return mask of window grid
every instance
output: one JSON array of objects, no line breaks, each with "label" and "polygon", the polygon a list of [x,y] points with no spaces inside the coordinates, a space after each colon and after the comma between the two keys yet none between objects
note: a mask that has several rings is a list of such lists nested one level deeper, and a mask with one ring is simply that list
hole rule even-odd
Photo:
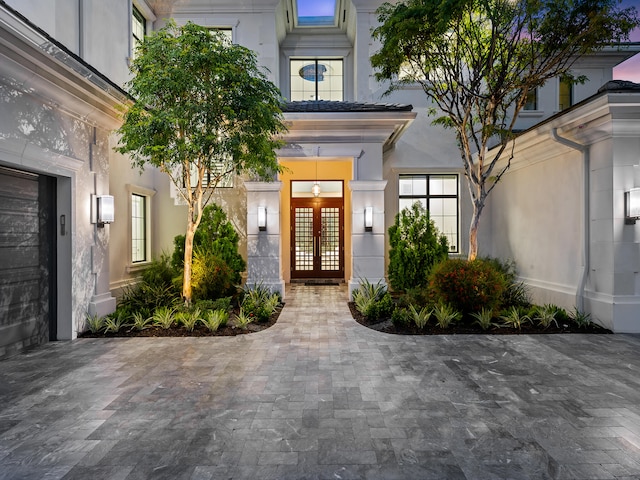
[{"label": "window grid", "polygon": [[134,5],[132,8],[132,48],[131,57],[135,58],[137,49],[140,44],[144,39],[146,35],[147,31],[146,26],[146,19],[139,10]]},{"label": "window grid", "polygon": [[290,100],[295,101],[316,100],[339,101],[343,100],[343,59],[328,59],[324,60],[314,59],[292,59],[290,62]]},{"label": "window grid", "polygon": [[409,207],[416,202],[421,202],[429,212],[430,217],[438,229],[448,240],[450,252],[458,253],[459,236],[458,219],[459,214],[458,199],[458,174],[411,174],[399,176],[399,210]]},{"label": "window grid", "polygon": [[313,208],[299,207],[295,209],[295,244],[296,248],[295,255],[295,271],[310,271],[314,269],[314,244],[313,225],[314,215]]},{"label": "window grid", "polygon": [[132,263],[144,262],[147,261],[147,228],[146,197],[142,195],[132,194],[131,199],[131,209],[132,255],[131,259]]},{"label": "window grid", "polygon": [[321,270],[326,271],[340,271],[340,209],[335,207],[323,207],[321,210],[321,266]]}]

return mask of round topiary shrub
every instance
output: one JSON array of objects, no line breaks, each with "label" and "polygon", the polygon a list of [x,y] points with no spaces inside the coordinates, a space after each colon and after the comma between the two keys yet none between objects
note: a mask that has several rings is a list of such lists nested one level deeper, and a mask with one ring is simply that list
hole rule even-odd
[{"label": "round topiary shrub", "polygon": [[439,232],[434,223],[429,217],[429,213],[419,201],[404,209],[396,215],[395,224],[388,229],[390,245],[388,275],[390,284],[394,290],[405,290],[428,285],[428,275],[433,265],[448,258],[448,243],[446,237]]},{"label": "round topiary shrub", "polygon": [[435,266],[432,271],[429,280],[430,289],[436,303],[449,304],[457,310],[464,313],[478,312],[483,308],[494,310],[499,310],[506,284],[502,274],[493,263],[482,259],[477,259],[470,261],[459,259],[451,259]]}]

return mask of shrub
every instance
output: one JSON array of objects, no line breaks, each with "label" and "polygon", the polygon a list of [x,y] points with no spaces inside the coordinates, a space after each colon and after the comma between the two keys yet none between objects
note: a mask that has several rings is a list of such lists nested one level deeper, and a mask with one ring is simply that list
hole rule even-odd
[{"label": "shrub", "polygon": [[235,292],[234,273],[224,259],[216,254],[206,250],[197,249],[194,253],[192,265],[192,275],[191,279],[192,291],[192,295],[194,299],[213,299],[227,296]]},{"label": "shrub", "polygon": [[136,330],[141,331],[147,329],[151,326],[153,321],[153,317],[147,316],[142,312],[134,312],[132,316],[133,321],[131,326]]},{"label": "shrub", "polygon": [[569,317],[571,321],[576,324],[580,328],[585,328],[593,324],[590,314],[580,310],[576,307],[572,312]]},{"label": "shrub", "polygon": [[175,309],[166,307],[160,307],[154,311],[153,318],[153,323],[163,328],[164,329],[168,329],[172,327],[175,321]]},{"label": "shrub", "polygon": [[127,326],[127,318],[125,312],[121,310],[117,310],[111,314],[110,314],[105,317],[104,326],[104,333],[117,333],[125,326]]},{"label": "shrub", "polygon": [[558,324],[556,318],[558,308],[554,305],[547,304],[547,305],[535,307],[533,314],[529,316],[534,320],[537,321],[539,325],[546,329],[553,323],[557,328]]},{"label": "shrub", "polygon": [[433,315],[436,319],[436,323],[443,329],[447,329],[452,322],[460,320],[462,316],[454,307],[448,304],[444,303],[439,303],[434,307],[433,311]]},{"label": "shrub", "polygon": [[224,326],[227,324],[229,316],[228,310],[224,309],[217,309],[215,310],[208,310],[205,314],[201,321],[206,328],[213,332],[217,331],[219,327]]},{"label": "shrub", "polygon": [[428,307],[422,307],[419,311],[413,306],[415,305],[410,305],[409,310],[411,317],[418,328],[423,329],[426,325],[428,321],[431,316],[432,312]]},{"label": "shrub", "polygon": [[483,330],[487,330],[489,328],[494,325],[493,320],[493,311],[487,308],[483,308],[478,312],[471,313],[471,316],[476,319],[474,323],[478,324]]},{"label": "shrub", "polygon": [[402,328],[410,324],[411,320],[411,314],[407,308],[397,308],[393,310],[391,318],[392,323],[398,328]]},{"label": "shrub", "polygon": [[105,322],[104,318],[97,315],[92,315],[86,314],[86,325],[90,332],[95,334],[99,333],[103,330],[105,326]]},{"label": "shrub", "polygon": [[246,286],[243,290],[243,298],[241,302],[241,306],[245,314],[253,318],[259,322],[266,322],[276,310],[282,301],[278,293],[272,293],[271,290],[261,284],[250,287]]},{"label": "shrub", "polygon": [[173,307],[180,303],[180,290],[174,286],[172,280],[175,276],[175,271],[171,268],[170,259],[167,255],[163,255],[159,258],[153,260],[143,273],[140,282],[124,288],[123,293],[117,308],[125,309],[133,314],[133,312],[140,312],[148,316],[155,310],[160,307]]},{"label": "shrub", "polygon": [[187,331],[192,332],[197,324],[201,317],[201,312],[199,308],[194,308],[187,311],[181,311],[176,314],[176,319],[177,323],[183,325]]},{"label": "shrub", "polygon": [[511,306],[500,318],[504,321],[504,326],[511,327],[520,330],[523,324],[531,322],[530,317],[526,313],[522,307]]},{"label": "shrub", "polygon": [[502,275],[491,263],[481,259],[470,261],[459,259],[451,259],[437,265],[433,270],[430,276],[430,287],[436,303],[450,304],[454,309],[463,313],[477,312],[484,308],[496,311],[500,306],[505,287],[505,283]]},{"label": "shrub", "polygon": [[244,330],[246,330],[247,329],[249,324],[254,320],[254,317],[249,315],[245,312],[243,308],[242,309],[241,307],[239,312],[235,317],[235,325]]},{"label": "shrub", "polygon": [[384,317],[390,316],[395,308],[395,305],[391,296],[386,290],[386,286],[379,281],[376,285],[365,279],[361,279],[359,288],[355,289],[352,294],[356,309],[363,315],[369,319],[374,320]]},{"label": "shrub", "polygon": [[[221,207],[215,204],[210,204],[204,208],[201,221],[195,233],[193,241],[194,252],[198,251],[207,254],[211,254],[222,260],[229,270],[229,280],[232,285],[239,285],[241,281],[241,273],[246,269],[246,263],[238,251],[239,236]],[[174,238],[174,250],[171,263],[175,271],[182,272],[184,259],[184,249],[185,235],[179,235]]]},{"label": "shrub", "polygon": [[410,208],[406,208],[396,215],[394,225],[389,228],[389,241],[390,245],[388,275],[390,284],[394,290],[403,290],[428,285],[428,275],[434,265],[446,259],[449,251],[446,236],[440,235],[434,223],[429,217],[428,211],[424,208],[420,202],[416,202]]},{"label": "shrub", "polygon": [[194,307],[199,309],[204,312],[211,310],[223,310],[228,312],[232,309],[231,305],[232,297],[229,296],[225,297],[221,297],[214,300],[208,299],[202,299],[198,300],[194,303]]},{"label": "shrub", "polygon": [[502,297],[502,306],[526,306],[530,304],[529,293],[527,287],[524,283],[517,280],[517,275],[516,266],[514,261],[505,261],[495,258],[485,257],[481,259],[491,265],[502,274],[505,284],[505,288]]}]

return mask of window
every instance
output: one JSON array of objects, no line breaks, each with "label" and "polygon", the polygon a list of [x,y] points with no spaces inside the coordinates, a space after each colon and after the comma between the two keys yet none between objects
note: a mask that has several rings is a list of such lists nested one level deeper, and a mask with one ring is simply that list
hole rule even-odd
[{"label": "window", "polygon": [[343,59],[328,59],[324,60],[316,59],[292,59],[290,62],[290,101],[320,100],[343,101]]},{"label": "window", "polygon": [[227,40],[229,44],[233,44],[233,29],[230,27],[213,27],[208,30],[213,31],[220,33]]},{"label": "window", "polygon": [[572,106],[573,102],[573,84],[570,79],[564,78],[559,79],[559,95],[558,110],[561,111],[566,109]]},{"label": "window", "polygon": [[297,0],[296,4],[297,10],[297,26],[333,26],[336,22],[336,0]]},{"label": "window", "polygon": [[537,88],[532,90],[528,92],[525,104],[523,108],[523,110],[530,111],[534,111],[538,110],[538,93]]},{"label": "window", "polygon": [[144,39],[147,33],[146,23],[146,19],[139,10],[136,6],[132,6],[132,47],[131,58],[135,58],[137,49],[140,44]]},{"label": "window", "polygon": [[[221,161],[219,162],[214,162],[209,170],[204,173],[203,182],[203,187],[215,186],[217,188],[234,188],[234,177],[233,166],[230,161]],[[193,189],[197,184],[198,179],[196,166],[191,163],[191,174],[190,183]]]},{"label": "window", "polygon": [[419,201],[429,210],[430,216],[441,233],[448,238],[450,252],[458,252],[459,239],[458,202],[458,174],[417,174],[415,175],[399,175],[399,211]]},{"label": "window", "polygon": [[147,251],[148,237],[147,197],[134,193],[131,196],[131,238],[132,242],[131,259],[132,263],[144,262],[149,260]]}]

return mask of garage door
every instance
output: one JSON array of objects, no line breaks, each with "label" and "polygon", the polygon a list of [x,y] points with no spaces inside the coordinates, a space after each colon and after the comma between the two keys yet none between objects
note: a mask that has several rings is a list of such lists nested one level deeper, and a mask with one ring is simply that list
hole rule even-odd
[{"label": "garage door", "polygon": [[27,347],[39,344],[55,338],[55,250],[55,211],[55,178],[12,170],[0,167],[0,357],[10,355]]}]

